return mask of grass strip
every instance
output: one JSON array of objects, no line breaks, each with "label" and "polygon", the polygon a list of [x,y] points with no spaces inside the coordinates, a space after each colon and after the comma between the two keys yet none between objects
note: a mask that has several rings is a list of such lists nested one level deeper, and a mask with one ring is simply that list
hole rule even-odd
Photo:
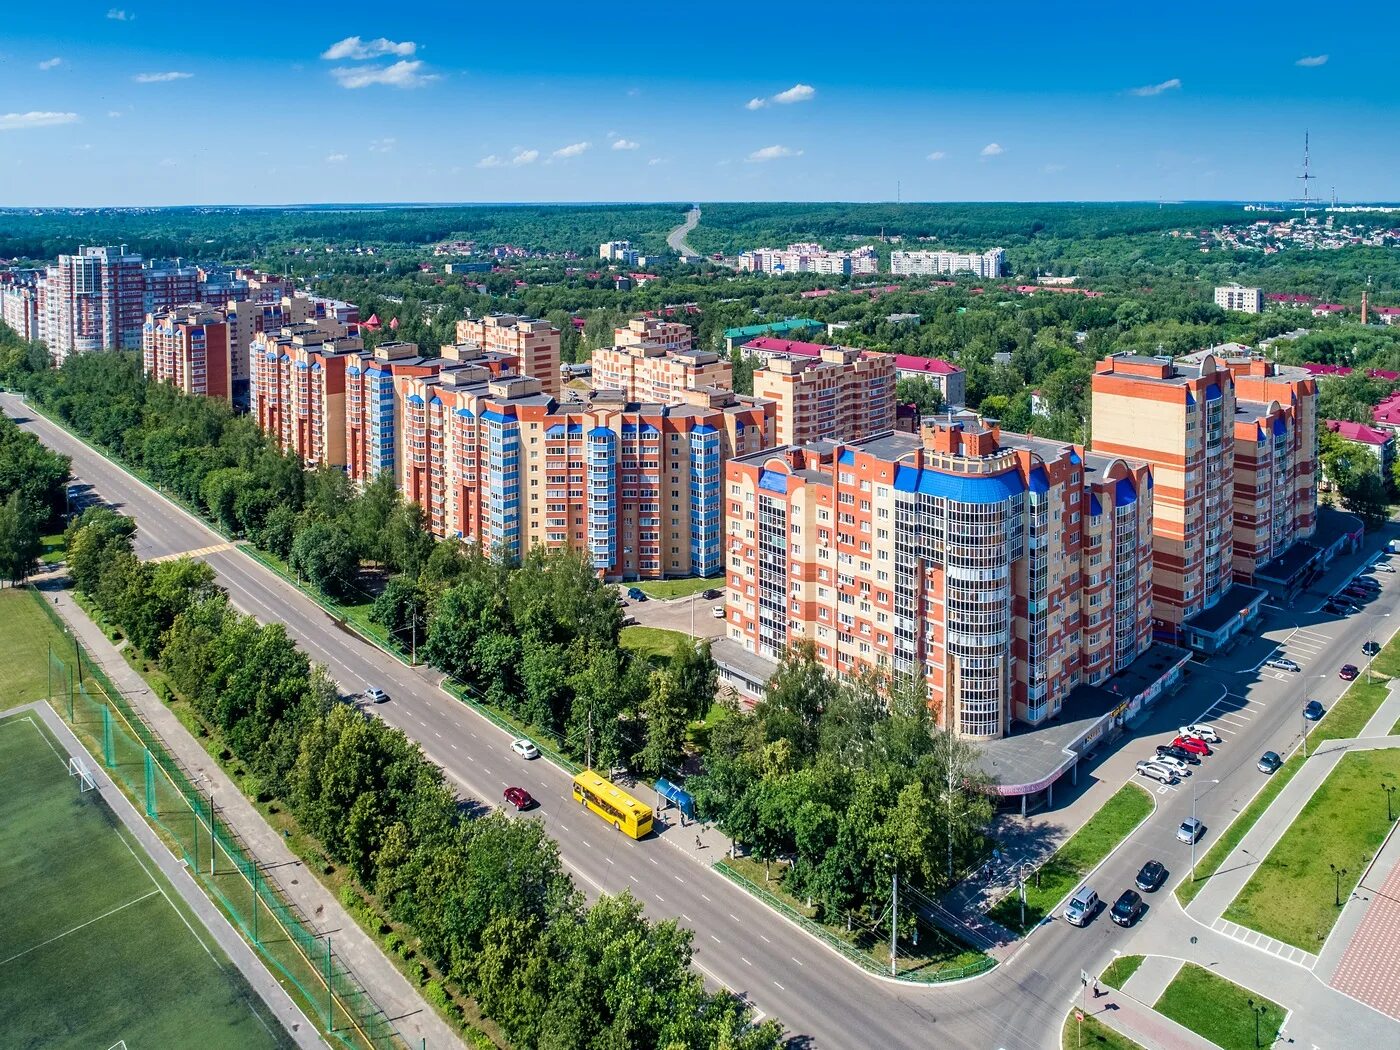
[{"label": "grass strip", "polygon": [[1139,1044],[1105,1025],[1092,1016],[1086,1015],[1082,1022],[1076,1021],[1075,1012],[1071,1013],[1066,1019],[1062,1032],[1061,1043],[1062,1050],[1082,1050],[1086,1048],[1093,1050],[1144,1050]]},{"label": "grass strip", "polygon": [[1140,968],[1146,958],[1142,955],[1124,955],[1117,958],[1107,967],[1102,972],[1099,979],[1102,984],[1121,990],[1134,973]]},{"label": "grass strip", "polygon": [[1195,964],[1185,963],[1155,1005],[1154,1009],[1225,1050],[1252,1050],[1273,1045],[1286,1016],[1285,1008]]}]

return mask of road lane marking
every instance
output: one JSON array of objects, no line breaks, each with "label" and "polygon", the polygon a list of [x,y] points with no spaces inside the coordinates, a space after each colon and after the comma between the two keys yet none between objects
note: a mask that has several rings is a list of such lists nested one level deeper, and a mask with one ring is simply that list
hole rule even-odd
[{"label": "road lane marking", "polygon": [[800,960],[795,957],[790,957],[791,961],[798,965],[799,967],[803,967],[804,965]]},{"label": "road lane marking", "polygon": [[777,981],[775,979],[772,983],[781,990],[785,990],[784,986]]},{"label": "road lane marking", "polygon": [[636,876],[629,874],[629,878],[635,883],[640,883]]},{"label": "road lane marking", "polygon": [[751,967],[753,964],[745,957],[740,956],[741,960],[747,965]]},{"label": "road lane marking", "polygon": [[711,933],[710,938],[717,943],[722,943],[718,937]]},{"label": "road lane marking", "polygon": [[707,895],[702,892],[701,894],[702,898],[707,902],[711,902],[711,899]]},{"label": "road lane marking", "polygon": [[682,919],[689,923],[693,923],[693,919],[684,913],[681,914]]},{"label": "road lane marking", "polygon": [[677,875],[673,875],[673,878],[680,883],[684,883],[685,881],[681,876]]},{"label": "road lane marking", "polygon": [[741,922],[740,921],[737,916],[732,913],[728,913],[730,919],[737,923]]},{"label": "road lane marking", "polygon": [[773,943],[765,936],[760,933],[760,938],[766,943]]},{"label": "road lane marking", "polygon": [[665,899],[658,894],[654,894],[655,899],[659,902],[665,903]]}]

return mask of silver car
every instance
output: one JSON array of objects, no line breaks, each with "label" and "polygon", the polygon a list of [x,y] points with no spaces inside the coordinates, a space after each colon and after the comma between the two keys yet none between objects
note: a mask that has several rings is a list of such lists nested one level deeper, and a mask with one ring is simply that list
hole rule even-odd
[{"label": "silver car", "polygon": [[1175,772],[1166,766],[1154,761],[1144,761],[1137,762],[1136,769],[1137,774],[1160,782],[1164,784],[1173,784],[1177,778]]}]

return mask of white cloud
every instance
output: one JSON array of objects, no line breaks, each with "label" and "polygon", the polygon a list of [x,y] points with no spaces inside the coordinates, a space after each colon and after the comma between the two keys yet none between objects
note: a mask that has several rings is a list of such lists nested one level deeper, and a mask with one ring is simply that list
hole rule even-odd
[{"label": "white cloud", "polygon": [[141,84],[162,83],[192,78],[195,75],[189,72],[169,71],[154,73],[142,73],[131,77],[134,81]]},{"label": "white cloud", "polygon": [[122,9],[112,8],[106,14],[106,19],[124,22],[129,21],[134,21],[136,16]]},{"label": "white cloud", "polygon": [[70,112],[38,111],[32,111],[24,113],[8,113],[0,114],[0,131],[52,126],[76,123],[79,119],[78,114]]},{"label": "white cloud", "polygon": [[348,155],[343,153],[334,153],[327,156],[325,159],[327,163],[342,163],[348,159]]},{"label": "white cloud", "polygon": [[554,151],[551,156],[554,159],[567,159],[579,156],[591,148],[591,143],[585,141],[569,144]]},{"label": "white cloud", "polygon": [[381,153],[392,152],[397,140],[391,136],[386,138],[372,140],[369,144],[368,148],[370,152]]},{"label": "white cloud", "polygon": [[397,42],[381,37],[366,42],[357,35],[345,38],[331,45],[320,57],[327,60],[361,60],[390,55],[401,57],[412,56],[416,51],[416,43],[411,41]]},{"label": "white cloud", "polygon": [[1000,155],[1004,153],[1004,149],[1000,144],[993,142],[985,146],[980,152],[981,157],[991,157]]},{"label": "white cloud", "polygon": [[778,104],[788,104],[809,101],[816,95],[816,89],[809,85],[799,83],[784,91],[772,96],[771,101]]},{"label": "white cloud", "polygon": [[1182,81],[1178,78],[1172,78],[1159,83],[1135,88],[1128,91],[1131,95],[1142,97],[1149,97],[1158,95],[1170,90],[1176,90],[1182,88]]},{"label": "white cloud", "polygon": [[529,149],[527,150],[517,150],[513,155],[511,159],[511,164],[515,166],[527,165],[536,161],[539,157],[539,151],[535,149]]},{"label": "white cloud", "polygon": [[1305,56],[1299,59],[1295,63],[1296,66],[1308,68],[1319,67],[1326,64],[1329,58],[1329,54],[1323,54],[1312,56]]},{"label": "white cloud", "polygon": [[493,168],[505,166],[506,162],[499,155],[491,154],[480,159],[475,166],[478,168]]},{"label": "white cloud", "polygon": [[764,108],[770,104],[784,105],[809,101],[815,97],[816,89],[810,85],[799,83],[792,87],[767,98],[757,97],[750,99],[745,105],[745,109],[754,110]]},{"label": "white cloud", "polygon": [[648,166],[654,166],[666,163],[668,159],[661,157],[652,157],[647,162]]},{"label": "white cloud", "polygon": [[420,60],[402,60],[386,66],[335,67],[330,73],[343,88],[356,89],[374,85],[382,85],[408,89],[420,87],[439,78],[436,74],[428,74],[420,72],[424,64]]},{"label": "white cloud", "polygon": [[40,70],[45,71],[51,70],[63,64],[63,59],[59,57],[55,57],[50,59],[39,62],[37,65]]},{"label": "white cloud", "polygon": [[947,155],[945,151],[934,151],[927,155],[927,159],[930,161],[939,161],[945,159]]},{"label": "white cloud", "polygon": [[1059,163],[1049,163],[1044,166],[1043,170],[1045,174],[1056,174],[1066,170],[1066,165]]},{"label": "white cloud", "polygon": [[106,113],[109,118],[119,118],[123,116],[122,112],[117,110],[111,110]]},{"label": "white cloud", "polygon": [[611,148],[614,150],[634,150],[638,149],[640,144],[635,141],[628,140],[624,138],[619,138],[614,141]]},{"label": "white cloud", "polygon": [[539,151],[534,149],[516,149],[508,159],[492,153],[478,161],[475,167],[482,168],[496,168],[512,166],[521,166],[533,163],[539,158]]},{"label": "white cloud", "polygon": [[783,145],[774,145],[759,149],[749,154],[747,158],[748,162],[764,162],[777,159],[801,156],[804,152],[799,149],[793,149]]}]

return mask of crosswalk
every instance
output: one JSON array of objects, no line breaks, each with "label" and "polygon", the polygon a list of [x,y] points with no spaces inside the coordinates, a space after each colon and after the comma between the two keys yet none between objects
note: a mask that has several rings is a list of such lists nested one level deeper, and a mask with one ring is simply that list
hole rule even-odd
[{"label": "crosswalk", "polygon": [[177,560],[183,557],[195,559],[222,552],[236,549],[236,544],[228,542],[218,544],[148,559],[152,562],[161,562]]},{"label": "crosswalk", "polygon": [[1316,966],[1318,957],[1301,949],[1266,936],[1258,932],[1218,917],[1212,924],[1213,929],[1248,946],[1268,953],[1286,961],[1310,970]]}]

